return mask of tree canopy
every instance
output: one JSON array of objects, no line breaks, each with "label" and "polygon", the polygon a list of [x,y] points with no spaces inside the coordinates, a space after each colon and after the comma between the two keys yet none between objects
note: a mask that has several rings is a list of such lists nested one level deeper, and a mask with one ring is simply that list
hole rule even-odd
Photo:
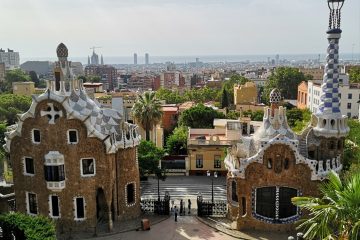
[{"label": "tree canopy", "polygon": [[287,110],[286,114],[287,116],[289,126],[291,127],[294,132],[299,133],[308,125],[311,119],[311,111],[310,113],[309,109],[305,109],[301,110],[302,109],[292,108],[294,109]]},{"label": "tree canopy", "polygon": [[15,123],[17,119],[15,115],[26,112],[30,107],[32,100],[31,102],[31,97],[27,96],[23,96],[11,94],[0,94],[0,121],[5,121],[10,125]]},{"label": "tree canopy", "polygon": [[219,101],[219,90],[206,87],[203,88],[186,90],[182,95],[179,91],[175,90],[171,90],[162,88],[156,91],[156,96],[158,99],[165,100],[167,104],[175,104],[182,103],[188,101],[193,101],[198,103],[202,103],[210,101]]},{"label": "tree canopy", "polygon": [[145,92],[144,94],[140,95],[139,96],[132,109],[132,113],[135,118],[145,130],[146,132],[146,140],[150,140],[150,130],[152,130],[153,126],[157,124],[161,119],[163,113],[161,109],[161,105],[160,101],[156,98],[155,93],[156,92]]},{"label": "tree canopy", "polygon": [[335,172],[331,171],[328,176],[328,181],[321,183],[319,189],[320,189],[321,197],[296,197],[292,198],[292,203],[306,210],[310,213],[308,218],[301,222],[298,228],[306,230],[304,237],[307,239],[341,239],[358,240],[360,236],[360,172],[356,172],[348,178],[342,181],[338,175]]},{"label": "tree canopy", "polygon": [[166,100],[164,101],[168,104],[175,104],[182,103],[186,101],[184,96],[179,93],[179,91],[174,91],[169,89],[161,88],[156,91],[156,97],[161,100]]},{"label": "tree canopy", "polygon": [[29,215],[17,212],[12,213],[8,213],[0,216],[0,221],[2,226],[3,234],[4,239],[13,239],[11,235],[11,229],[15,235],[16,239],[39,240],[37,239],[50,240],[56,240],[56,233],[55,224],[52,220],[47,217],[41,216],[29,216]]},{"label": "tree canopy", "polygon": [[150,141],[146,141],[142,140],[139,145],[138,150],[138,155],[140,176],[142,177],[150,173],[156,173],[158,168],[159,162],[159,161],[164,155],[164,150],[156,147],[154,143]]},{"label": "tree canopy", "polygon": [[354,66],[349,69],[349,79],[351,83],[360,83],[360,66]]},{"label": "tree canopy", "polygon": [[10,70],[6,71],[5,77],[5,81],[0,83],[0,92],[11,92],[12,88],[12,83],[15,82],[27,82],[31,81],[31,77],[27,73],[20,69],[13,69],[15,70]]},{"label": "tree canopy", "polygon": [[288,99],[297,99],[297,90],[298,86],[302,81],[306,81],[308,80],[303,73],[296,68],[288,67],[277,67],[272,73],[269,77],[264,89],[262,96],[263,100],[267,105],[269,102],[269,95],[272,89],[277,88],[279,89],[283,98]]},{"label": "tree canopy", "polygon": [[171,155],[186,155],[187,153],[187,138],[188,132],[186,127],[184,126],[180,126],[176,128],[175,128],[173,132],[166,140],[166,151]]},{"label": "tree canopy", "polygon": [[244,84],[247,82],[251,81],[250,80],[238,74],[235,74],[231,76],[229,80],[225,81],[222,88],[222,90],[221,94],[224,90],[227,94],[227,100],[229,103],[230,104],[234,104],[234,85],[237,84],[243,85]]},{"label": "tree canopy", "polygon": [[202,104],[197,104],[197,105],[184,111],[181,115],[179,121],[179,125],[186,126],[193,128],[213,128],[213,120],[216,118],[225,118],[224,114],[217,111],[210,107],[207,107]]}]

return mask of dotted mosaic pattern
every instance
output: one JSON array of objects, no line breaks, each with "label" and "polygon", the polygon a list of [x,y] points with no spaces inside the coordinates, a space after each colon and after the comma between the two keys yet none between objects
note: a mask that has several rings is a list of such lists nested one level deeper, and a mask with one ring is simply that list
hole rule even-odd
[{"label": "dotted mosaic pattern", "polygon": [[57,48],[56,50],[58,58],[59,57],[68,57],[68,50],[66,46],[64,45],[66,44],[60,43]]},{"label": "dotted mosaic pattern", "polygon": [[339,80],[338,82],[339,74],[338,66],[339,60],[339,38],[329,38],[329,44],[327,50],[327,55],[326,59],[327,63],[325,66],[325,72],[322,85],[322,91],[320,99],[319,113],[331,114],[334,113],[340,113],[340,107],[339,109],[340,104],[339,93]]},{"label": "dotted mosaic pattern", "polygon": [[281,100],[281,94],[279,90],[275,88],[275,89],[272,90],[270,94],[270,103],[279,103]]}]

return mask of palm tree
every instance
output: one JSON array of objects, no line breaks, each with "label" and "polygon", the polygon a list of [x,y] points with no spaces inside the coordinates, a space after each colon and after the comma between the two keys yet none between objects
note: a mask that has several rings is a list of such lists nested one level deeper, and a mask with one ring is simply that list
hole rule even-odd
[{"label": "palm tree", "polygon": [[160,122],[163,113],[161,110],[161,104],[159,100],[155,98],[155,92],[145,92],[143,95],[139,95],[139,96],[132,109],[132,113],[134,117],[146,131],[146,140],[149,141],[150,139],[150,130],[152,130],[153,126]]},{"label": "palm tree", "polygon": [[306,230],[304,237],[307,239],[331,239],[356,240],[360,239],[360,172],[355,173],[343,181],[340,178],[334,171],[329,173],[329,179],[320,185],[321,198],[311,197],[296,197],[292,198],[292,203],[309,212],[309,218],[299,221],[302,223],[297,227]]}]

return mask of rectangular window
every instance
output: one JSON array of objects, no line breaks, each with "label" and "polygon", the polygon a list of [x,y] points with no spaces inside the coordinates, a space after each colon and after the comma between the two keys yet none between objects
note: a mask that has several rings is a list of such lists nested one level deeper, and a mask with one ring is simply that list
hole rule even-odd
[{"label": "rectangular window", "polygon": [[338,94],[339,98],[341,98],[341,93]]},{"label": "rectangular window", "polygon": [[132,184],[128,184],[127,187],[127,204],[131,204],[135,202],[135,192],[134,183],[130,183]]},{"label": "rectangular window", "polygon": [[84,219],[85,217],[85,207],[84,198],[82,197],[78,197],[76,198],[75,199],[75,204],[76,210],[75,214],[76,214],[75,218],[78,219]]},{"label": "rectangular window", "polygon": [[348,99],[352,99],[352,94],[350,92],[348,95]]},{"label": "rectangular window", "polygon": [[63,181],[65,180],[65,176],[64,165],[56,165],[54,166],[44,166],[45,178],[46,181],[55,181],[53,182],[59,181]]},{"label": "rectangular window", "polygon": [[41,139],[41,137],[40,130],[36,129],[33,129],[33,142],[36,143],[40,143]]},{"label": "rectangular window", "polygon": [[60,217],[59,201],[59,197],[55,195],[51,195],[53,196],[50,196],[50,207],[51,205],[50,211],[51,217]]},{"label": "rectangular window", "polygon": [[34,160],[31,158],[27,157],[26,156],[24,160],[25,174],[32,174],[36,173],[34,171]]},{"label": "rectangular window", "polygon": [[85,159],[81,159],[81,175],[84,176],[94,176],[95,174],[95,160],[91,158],[83,158]]},{"label": "rectangular window", "polygon": [[78,143],[77,131],[75,130],[69,130],[68,133],[68,143],[74,144]]},{"label": "rectangular window", "polygon": [[351,109],[351,103],[347,103],[347,109]]},{"label": "rectangular window", "polygon": [[214,155],[214,168],[221,168],[221,158],[220,160],[221,156],[219,155]]},{"label": "rectangular window", "polygon": [[196,168],[203,168],[203,155],[201,154],[197,154],[196,157]]},{"label": "rectangular window", "polygon": [[28,201],[28,213],[31,214],[36,214],[38,213],[37,204],[37,198],[36,194],[32,193],[27,193]]}]

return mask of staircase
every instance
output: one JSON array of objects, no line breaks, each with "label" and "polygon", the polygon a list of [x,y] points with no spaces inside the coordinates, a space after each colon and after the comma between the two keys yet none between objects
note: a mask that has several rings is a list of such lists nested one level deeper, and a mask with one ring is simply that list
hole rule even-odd
[{"label": "staircase", "polygon": [[299,141],[299,150],[300,154],[307,158],[308,157],[307,144],[307,137],[309,133],[312,129],[313,128],[307,127],[301,134],[301,139]]}]

